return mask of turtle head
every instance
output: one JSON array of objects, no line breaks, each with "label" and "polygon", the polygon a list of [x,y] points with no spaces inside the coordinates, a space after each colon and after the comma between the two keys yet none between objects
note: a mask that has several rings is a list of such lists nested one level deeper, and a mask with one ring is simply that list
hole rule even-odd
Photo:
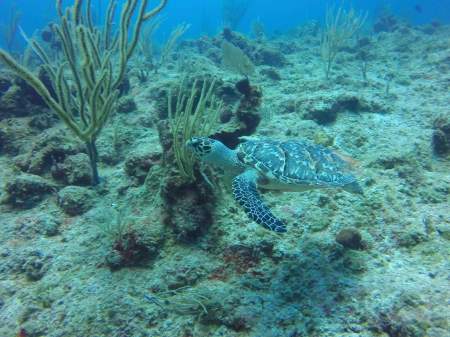
[{"label": "turtle head", "polygon": [[199,160],[207,160],[216,150],[220,145],[224,146],[221,142],[207,137],[193,137],[187,141],[186,145],[193,153]]},{"label": "turtle head", "polygon": [[236,165],[236,154],[230,149],[221,142],[217,140],[211,138],[205,137],[193,137],[188,141],[186,142],[186,146],[192,151],[196,158],[208,164],[224,168],[229,167]]}]

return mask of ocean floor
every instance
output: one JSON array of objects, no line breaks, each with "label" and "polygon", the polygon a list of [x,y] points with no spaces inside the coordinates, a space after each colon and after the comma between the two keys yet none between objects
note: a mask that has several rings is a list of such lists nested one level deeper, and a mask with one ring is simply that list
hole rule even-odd
[{"label": "ocean floor", "polygon": [[98,139],[101,183],[96,189],[89,186],[90,172],[84,148],[44,106],[27,93],[23,83],[13,84],[5,71],[0,80],[0,246],[0,336],[43,337],[208,337],[372,337],[449,337],[450,287],[450,156],[450,26],[434,25],[411,27],[400,22],[395,26],[357,41],[339,53],[329,79],[325,81],[317,25],[308,24],[276,37],[247,38],[232,32],[225,34],[256,63],[256,71],[248,80],[263,95],[258,110],[261,121],[248,135],[281,139],[302,138],[328,146],[350,162],[364,190],[363,196],[336,190],[315,190],[302,193],[263,192],[264,201],[287,223],[287,234],[271,233],[250,220],[232,198],[230,184],[216,172],[209,172],[214,188],[199,177],[192,183],[181,182],[165,157],[163,140],[168,88],[177,88],[183,78],[217,78],[217,96],[222,100],[242,77],[221,67],[221,45],[224,34],[181,43],[173,59],[147,79],[138,77],[138,61],[130,67],[130,88]]}]

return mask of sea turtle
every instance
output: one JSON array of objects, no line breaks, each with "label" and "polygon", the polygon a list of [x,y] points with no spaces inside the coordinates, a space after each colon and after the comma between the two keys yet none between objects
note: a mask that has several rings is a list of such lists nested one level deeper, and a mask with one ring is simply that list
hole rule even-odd
[{"label": "sea turtle", "polygon": [[249,217],[257,223],[272,231],[279,232],[286,232],[286,225],[272,214],[271,210],[264,204],[258,192],[257,187],[267,189],[286,191],[303,191],[316,188],[341,188],[349,192],[362,194],[362,190],[355,177],[349,171],[347,162],[330,150],[322,146],[303,140],[293,140],[251,139],[239,144],[235,150],[230,149],[220,141],[205,137],[192,137],[186,145],[198,159],[206,163],[223,169],[226,174],[233,176],[232,189],[235,200],[242,206]]}]

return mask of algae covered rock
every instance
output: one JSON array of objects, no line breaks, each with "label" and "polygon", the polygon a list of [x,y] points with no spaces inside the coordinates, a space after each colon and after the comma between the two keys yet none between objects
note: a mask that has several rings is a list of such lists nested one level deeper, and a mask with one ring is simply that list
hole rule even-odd
[{"label": "algae covered rock", "polygon": [[383,100],[377,97],[367,97],[346,93],[325,94],[320,94],[305,98],[299,102],[299,106],[303,111],[303,117],[306,119],[310,119],[315,121],[319,124],[329,124],[335,122],[339,113],[345,112],[362,113],[360,112],[379,113],[385,113],[390,111],[390,109]]},{"label": "algae covered rock", "polygon": [[450,241],[450,224],[446,223],[443,223],[436,226],[436,229],[439,235],[443,237],[445,239],[449,241]]},{"label": "algae covered rock", "polygon": [[[11,273],[18,273],[22,274],[30,281],[38,281],[44,276],[49,269],[49,265],[51,261],[52,256],[40,250],[26,248],[24,247],[15,250],[5,251],[1,251],[1,257],[0,270],[2,274]],[[3,290],[0,293],[0,297],[8,297],[14,294],[12,293],[5,295],[8,290],[2,283]]]},{"label": "algae covered rock", "polygon": [[351,249],[357,250],[364,249],[365,245],[362,239],[361,233],[356,229],[352,228],[347,228],[340,230],[336,235],[336,242],[337,242],[346,248]]},{"label": "algae covered rock", "polygon": [[129,113],[135,111],[137,108],[134,98],[130,96],[125,96],[120,98],[117,104],[117,108],[116,108],[118,113]]},{"label": "algae covered rock", "polygon": [[132,152],[126,160],[125,165],[125,173],[130,177],[135,179],[138,184],[142,184],[147,176],[149,171],[152,167],[161,163],[162,155],[161,153],[157,152],[144,153],[140,152]]},{"label": "algae covered rock", "polygon": [[207,230],[212,223],[213,218],[212,213],[214,206],[215,197],[209,186],[204,182],[187,182],[178,175],[171,175],[166,181],[165,185],[163,186],[162,197],[164,201],[163,222],[168,225],[173,229],[176,239],[183,242],[195,241],[199,236]]},{"label": "algae covered rock", "polygon": [[413,226],[406,228],[400,232],[397,239],[399,246],[409,248],[413,247],[425,241],[427,241],[427,236],[425,232],[423,230]]},{"label": "algae covered rock", "polygon": [[36,175],[28,174],[21,174],[6,184],[6,190],[7,196],[5,202],[19,208],[31,208],[41,201],[50,193],[55,190],[55,186],[47,180]]},{"label": "algae covered rock", "polygon": [[432,136],[432,144],[434,152],[438,155],[444,156],[450,153],[450,120],[447,118],[441,116],[434,121],[433,126],[434,130]]},{"label": "algae covered rock", "polygon": [[164,225],[158,222],[149,223],[146,221],[139,223],[126,223],[124,219],[120,215],[120,220],[111,228],[109,234],[112,241],[111,248],[105,258],[106,265],[113,271],[128,267],[145,267],[154,258],[158,255],[165,237],[165,232]]},{"label": "algae covered rock", "polygon": [[[409,290],[405,290],[390,302],[386,308],[379,311],[374,330],[385,332],[390,336],[405,337],[423,337],[434,336],[430,332],[437,331],[448,330],[448,320],[446,317],[445,309],[437,302],[435,296],[430,297],[418,292]],[[433,303],[437,306],[427,308],[428,303]],[[442,299],[442,295],[438,295],[438,299]],[[439,336],[448,336],[445,334]]]},{"label": "algae covered rock", "polygon": [[31,133],[25,121],[21,119],[12,118],[10,119],[0,120],[0,154],[5,154],[15,156],[22,152],[22,151],[28,144],[27,140]]},{"label": "algae covered rock", "polygon": [[76,186],[67,186],[58,192],[58,205],[69,215],[74,216],[82,214],[89,210],[94,204],[95,193],[89,189],[84,187]]},{"label": "algae covered rock", "polygon": [[173,260],[167,262],[167,263],[164,267],[164,274],[161,280],[154,283],[152,287],[160,289],[166,288],[169,290],[176,290],[190,287],[195,285],[203,280],[207,274],[207,268],[211,265],[211,261],[208,256],[200,253],[193,253],[190,255],[185,255],[178,253],[173,256]]},{"label": "algae covered rock", "polygon": [[29,121],[29,126],[37,130],[41,131],[49,128],[54,125],[58,121],[57,117],[49,112],[44,112],[46,113],[35,114],[37,115],[32,116],[30,122]]},{"label": "algae covered rock", "polygon": [[117,270],[124,267],[130,267],[143,265],[148,260],[158,251],[156,246],[150,244],[141,237],[138,232],[132,230],[128,230],[119,237],[117,239],[113,244],[112,250],[108,254],[105,259],[107,265],[113,270]]},{"label": "algae covered rock", "polygon": [[56,133],[47,132],[40,135],[39,138],[24,154],[17,157],[15,163],[22,171],[39,175],[42,175],[52,170],[54,166],[61,165],[64,160],[69,156],[79,153],[81,149],[79,144],[77,144],[63,135]]},{"label": "algae covered rock", "polygon": [[70,155],[66,157],[63,163],[54,165],[52,168],[52,174],[55,179],[63,180],[66,184],[73,185],[87,186],[91,184],[92,180],[92,170],[90,164],[88,155],[84,153],[79,153],[74,155]]},{"label": "algae covered rock", "polygon": [[245,291],[240,288],[235,288],[227,284],[223,283],[218,286],[212,287],[206,294],[205,307],[207,308],[207,312],[201,316],[201,322],[205,324],[212,324],[223,325],[236,332],[247,332],[253,328],[257,323],[261,315],[262,306],[256,305],[260,299],[249,291]]},{"label": "algae covered rock", "polygon": [[219,140],[229,147],[233,148],[237,146],[240,141],[238,137],[245,136],[249,136],[255,132],[261,120],[261,114],[258,112],[261,106],[263,94],[260,88],[251,84],[248,79],[244,79],[235,83],[234,87],[225,84],[218,89],[218,96],[226,103],[221,118],[222,124],[212,137]]},{"label": "algae covered rock", "polygon": [[348,270],[353,273],[358,274],[367,272],[368,268],[369,268],[368,264],[369,258],[365,252],[357,252],[353,250],[348,250],[350,251],[347,251],[342,261],[343,266]]},{"label": "algae covered rock", "polygon": [[41,98],[31,86],[21,79],[18,78],[12,74],[7,72],[0,72],[0,120],[6,118],[27,116],[43,110],[46,106]]},{"label": "algae covered rock", "polygon": [[33,216],[26,217],[15,223],[14,231],[18,237],[29,240],[43,235],[49,237],[56,236],[59,232],[59,228],[62,222],[58,218],[50,214],[41,214]]},{"label": "algae covered rock", "polygon": [[270,79],[274,81],[279,81],[282,79],[280,73],[273,67],[265,67],[267,68],[263,68],[260,73]]},{"label": "algae covered rock", "polygon": [[41,279],[45,274],[49,268],[48,263],[49,257],[45,255],[38,251],[33,251],[28,256],[23,266],[23,271],[28,279],[32,281],[36,281]]},{"label": "algae covered rock", "polygon": [[375,22],[373,28],[373,29],[375,33],[386,32],[392,32],[400,28],[401,27],[401,23],[400,23],[398,18],[395,16],[389,13],[385,13],[379,17]]},{"label": "algae covered rock", "polygon": [[261,65],[266,65],[276,67],[282,67],[286,65],[287,61],[283,53],[277,49],[265,47],[261,47],[256,49],[252,56],[256,64]]}]

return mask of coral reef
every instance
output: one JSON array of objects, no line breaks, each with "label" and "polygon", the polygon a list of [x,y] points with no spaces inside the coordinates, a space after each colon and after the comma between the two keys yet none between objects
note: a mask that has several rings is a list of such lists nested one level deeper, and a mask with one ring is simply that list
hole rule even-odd
[{"label": "coral reef", "polygon": [[[285,33],[273,34],[256,23],[254,40],[227,27],[214,36],[202,36],[173,45],[163,63],[157,64],[157,73],[142,64],[143,51],[138,47],[117,90],[124,92],[96,135],[97,161],[102,178],[94,188],[89,154],[83,140],[73,136],[30,86],[5,70],[0,77],[0,336],[109,336],[291,337],[300,336],[357,337],[442,337],[448,335],[448,268],[450,231],[449,128],[448,111],[449,25],[433,23],[416,27],[386,12],[374,20],[374,33],[367,37],[364,31],[337,53],[329,79],[325,82],[320,52],[321,24],[312,21]],[[181,172],[176,156],[186,138],[197,133],[196,127],[175,127],[169,107],[229,146],[234,147],[246,136],[284,139],[305,138],[333,149],[352,168],[362,185],[363,197],[333,190],[310,190],[299,193],[262,191],[265,202],[287,222],[287,233],[282,235],[266,231],[246,217],[232,198],[226,172],[203,167],[191,157],[191,175]],[[241,50],[252,63],[255,71],[244,74],[224,68],[222,46],[225,40]],[[63,46],[51,25],[40,33],[46,53],[63,53]],[[203,87],[221,109],[197,111]],[[76,98],[75,84],[67,64],[61,73]],[[49,90],[52,82],[41,72],[39,78]],[[72,116],[82,124],[79,111]],[[116,52],[113,63],[121,63]],[[57,90],[48,94],[56,98]]]}]

